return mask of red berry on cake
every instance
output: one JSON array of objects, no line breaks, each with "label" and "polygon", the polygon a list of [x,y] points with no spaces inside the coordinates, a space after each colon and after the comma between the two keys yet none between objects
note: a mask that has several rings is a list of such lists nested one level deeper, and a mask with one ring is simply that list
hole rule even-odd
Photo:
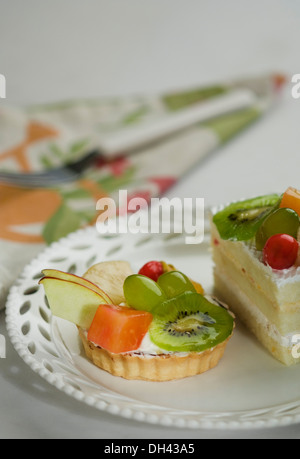
[{"label": "red berry on cake", "polygon": [[291,267],[295,264],[297,258],[299,245],[297,240],[291,236],[286,234],[277,234],[270,237],[267,241],[263,250],[263,259],[265,263],[274,269],[279,270],[287,269]]}]

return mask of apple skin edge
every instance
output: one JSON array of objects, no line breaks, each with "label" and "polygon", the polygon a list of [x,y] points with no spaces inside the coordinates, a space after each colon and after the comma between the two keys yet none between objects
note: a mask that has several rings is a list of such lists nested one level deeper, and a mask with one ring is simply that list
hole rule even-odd
[{"label": "apple skin edge", "polygon": [[112,301],[110,297],[98,286],[89,280],[82,277],[77,276],[77,275],[57,270],[53,269],[44,269],[42,272],[45,278],[54,278],[68,281],[80,284],[85,286],[98,293],[104,298],[106,299],[108,303],[112,303]]},{"label": "apple skin edge", "polygon": [[100,304],[109,304],[106,298],[97,292],[82,284],[77,282],[72,282],[69,280],[61,279],[50,277],[43,277],[39,282],[39,284],[43,285],[50,309],[53,315],[69,321],[84,329],[88,330],[92,322],[96,312]]}]

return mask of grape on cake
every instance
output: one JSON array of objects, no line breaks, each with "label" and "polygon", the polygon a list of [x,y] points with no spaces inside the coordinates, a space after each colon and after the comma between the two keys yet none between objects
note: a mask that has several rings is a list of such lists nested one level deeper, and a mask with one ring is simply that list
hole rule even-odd
[{"label": "grape on cake", "polygon": [[300,193],[297,189],[290,187],[282,195],[274,194],[232,203],[213,211],[211,221],[212,248],[214,265],[214,282],[216,295],[222,300],[229,304],[231,309],[273,356],[285,365],[291,365],[299,362],[298,353],[293,352],[294,339],[300,332],[300,259],[299,255]]}]

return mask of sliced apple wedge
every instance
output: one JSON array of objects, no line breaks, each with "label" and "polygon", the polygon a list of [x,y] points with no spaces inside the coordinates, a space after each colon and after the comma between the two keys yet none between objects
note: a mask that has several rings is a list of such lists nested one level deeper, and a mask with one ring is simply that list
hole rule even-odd
[{"label": "sliced apple wedge", "polygon": [[69,273],[53,269],[44,269],[42,272],[44,276],[45,277],[50,278],[54,278],[58,279],[72,282],[85,286],[90,289],[94,291],[100,295],[105,299],[107,303],[113,303],[110,297],[98,286],[94,283],[89,280],[79,276]]},{"label": "sliced apple wedge", "polygon": [[107,304],[106,299],[98,293],[84,285],[66,280],[49,277],[44,277],[39,282],[44,288],[52,314],[69,321],[85,329],[89,329],[99,305],[102,304]]},{"label": "sliced apple wedge", "polygon": [[104,261],[90,267],[83,277],[91,282],[95,284],[101,289],[105,291],[107,295],[111,298],[112,302],[110,303],[117,305],[126,301],[124,295],[123,286],[125,279],[130,275],[134,273],[130,265],[127,261]]}]

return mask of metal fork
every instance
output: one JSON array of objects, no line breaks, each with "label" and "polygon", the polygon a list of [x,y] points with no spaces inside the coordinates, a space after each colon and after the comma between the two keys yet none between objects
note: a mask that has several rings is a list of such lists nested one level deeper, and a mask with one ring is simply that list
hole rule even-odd
[{"label": "metal fork", "polygon": [[54,168],[43,172],[25,173],[20,173],[0,172],[0,183],[15,185],[20,187],[31,188],[49,187],[57,185],[59,183],[64,183],[71,182],[78,179],[88,167],[94,163],[96,159],[101,158],[101,153],[97,150],[90,152],[83,157],[73,162],[71,162],[60,167]]}]

